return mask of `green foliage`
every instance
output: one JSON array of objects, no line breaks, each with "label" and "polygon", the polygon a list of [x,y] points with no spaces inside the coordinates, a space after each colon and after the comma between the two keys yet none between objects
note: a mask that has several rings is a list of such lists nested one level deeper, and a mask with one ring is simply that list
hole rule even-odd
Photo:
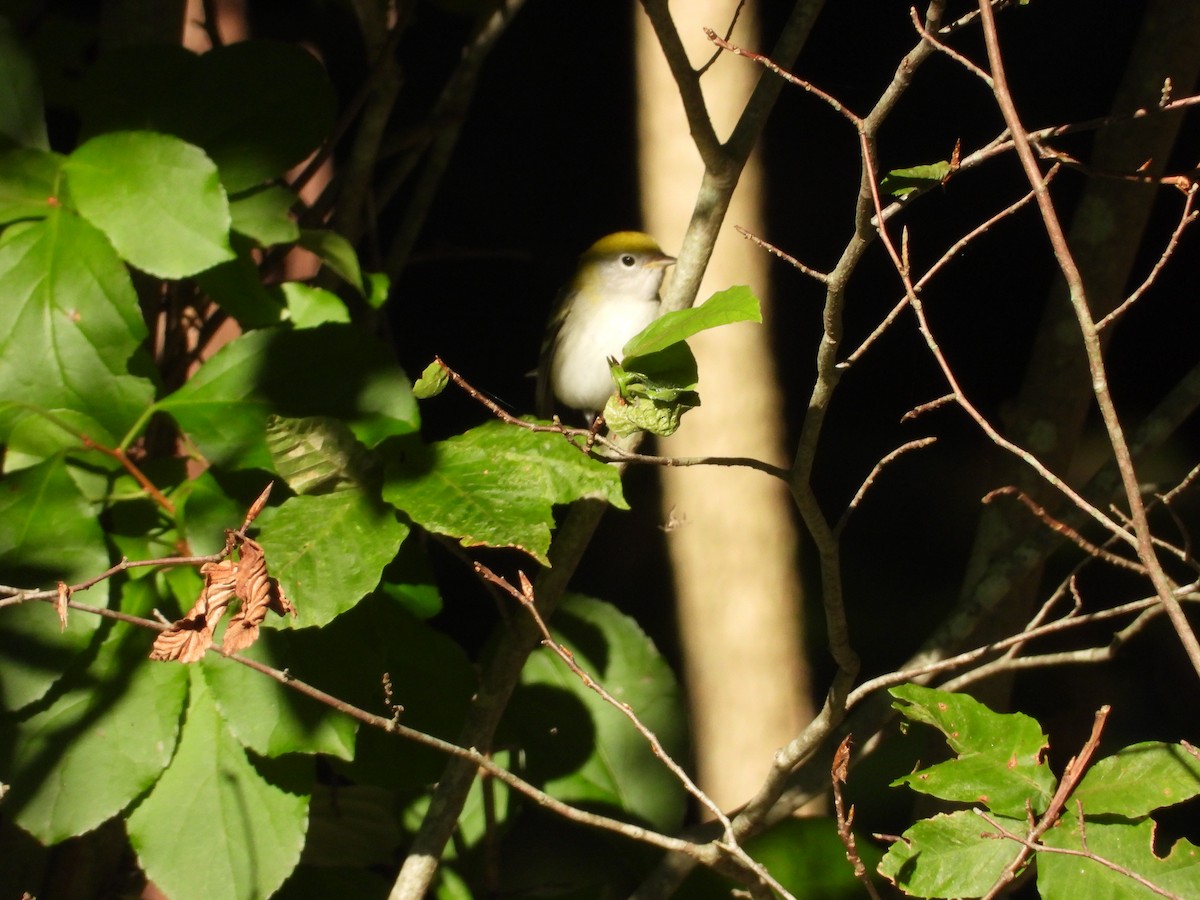
[{"label": "green foliage", "polygon": [[953,163],[945,160],[930,164],[892,170],[886,173],[879,182],[881,191],[894,197],[901,198],[916,191],[940,185],[953,173]]},{"label": "green foliage", "polygon": [[618,508],[627,508],[616,470],[584,456],[557,434],[535,433],[492,421],[448,440],[395,455],[389,462],[383,496],[426,529],[456,538],[464,546],[514,547],[546,564],[553,521],[550,506],[585,497],[602,498]]},{"label": "green foliage", "polygon": [[1151,742],[1132,745],[1094,763],[1056,807],[1050,801],[1060,786],[1042,758],[1047,742],[1036,722],[1020,714],[997,714],[968,697],[911,685],[891,689],[899,710],[911,721],[930,724],[944,733],[956,758],[903,776],[895,782],[948,801],[972,803],[973,808],[918,821],[892,845],[877,870],[909,895],[923,897],[966,897],[986,894],[1017,861],[1032,827],[1039,823],[1042,843],[1016,869],[1023,869],[1036,856],[1037,882],[1042,898],[1155,896],[1155,892],[1135,879],[1140,878],[1175,896],[1195,896],[1200,890],[1200,849],[1181,838],[1164,858],[1154,853],[1154,825],[1150,812],[1200,795],[1200,760],[1185,746]]},{"label": "green foliage", "polygon": [[[132,623],[67,609],[65,628],[49,604],[30,601],[0,608],[0,767],[5,817],[45,846],[85,834],[118,816],[144,873],[171,897],[263,897],[339,866],[388,864],[406,840],[446,760],[287,687],[293,677],[363,710],[398,713],[404,726],[453,741],[478,686],[476,669],[459,643],[424,622],[443,606],[423,540],[432,531],[471,547],[518,548],[521,559],[546,562],[557,507],[587,497],[625,507],[618,474],[560,438],[491,423],[435,444],[424,443],[412,385],[368,320],[350,313],[380,308],[390,295],[387,277],[364,271],[353,246],[336,232],[297,226],[294,193],[277,179],[329,137],[334,97],[320,64],[299,48],[253,40],[198,57],[175,48],[141,48],[106,55],[85,78],[81,144],[49,152],[35,68],[0,21],[0,404],[0,583],[53,596],[57,583],[78,584],[120,562],[219,553],[263,487],[275,483],[270,503],[253,521],[252,539],[298,616],[267,619],[243,658],[281,673],[275,680],[212,651],[193,665],[150,661],[155,612],[179,620],[211,589],[198,564],[131,567],[73,597],[133,619]],[[582,731],[560,739],[592,751],[575,758],[540,734],[525,734],[550,791],[623,817],[675,828],[685,808],[680,787],[626,722],[549,659],[538,658],[520,692],[551,689],[574,705]],[[601,683],[640,706],[674,752],[684,753],[682,704],[671,672],[634,623],[598,601],[579,602],[561,625]],[[239,327],[240,335],[197,359],[152,359],[150,334],[167,296],[202,309],[212,302]],[[478,848],[498,822],[506,829],[526,814],[521,804],[477,792],[462,817],[456,872],[445,873],[444,892],[478,877]],[[323,263],[322,283],[265,284],[258,268],[264,249],[311,249]]]},{"label": "green foliage", "polygon": [[618,391],[605,406],[604,415],[610,430],[623,436],[643,431],[666,437],[678,429],[682,415],[699,404],[697,363],[685,340],[704,330],[743,321],[762,322],[758,301],[746,286],[735,286],[714,295],[696,307],[666,313],[625,344],[622,363],[609,362]]},{"label": "green foliage", "polygon": [[[643,736],[637,733],[626,717],[586,686],[558,657],[544,647],[532,656],[522,672],[521,686],[511,706],[509,720],[525,750],[528,775],[553,795],[571,804],[628,811],[658,830],[671,832],[681,825],[685,803],[684,789],[675,778],[663,778],[664,768]],[[555,638],[570,650],[576,662],[601,683],[619,688],[621,700],[637,711],[640,721],[659,737],[671,758],[681,758],[686,748],[682,698],[673,674],[635,622],[599,600],[576,596],[567,598],[554,620]],[[573,709],[585,726],[570,733],[553,727],[563,708]],[[564,760],[579,760],[577,765],[563,767]]]}]

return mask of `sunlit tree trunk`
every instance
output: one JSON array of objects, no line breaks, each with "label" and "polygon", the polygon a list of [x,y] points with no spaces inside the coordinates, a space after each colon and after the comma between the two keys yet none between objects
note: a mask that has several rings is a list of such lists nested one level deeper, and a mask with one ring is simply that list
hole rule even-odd
[{"label": "sunlit tree trunk", "polygon": [[[745,469],[703,467],[663,470],[663,512],[678,601],[678,617],[701,786],[726,809],[745,800],[761,782],[774,751],[797,733],[812,715],[803,647],[796,532],[784,483]],[[708,331],[691,342],[699,362],[702,407],[689,413],[680,432],[662,445],[670,455],[748,455],[786,465],[781,406],[767,327],[745,324]],[[647,23],[638,15],[637,45],[641,177],[645,225],[668,250],[677,250],[694,204],[702,168],[681,109],[679,96]],[[736,233],[734,224],[761,234],[761,171],[753,157],[743,174],[699,297],[732,285],[749,284],[770,316],[766,255]],[[727,131],[761,72],[759,68],[725,54],[705,75],[702,83],[719,132]],[[704,63],[713,52],[700,27],[706,25],[724,33],[736,4],[714,0],[691,0],[671,8],[695,66]],[[753,2],[742,10],[733,40],[757,45]]]}]

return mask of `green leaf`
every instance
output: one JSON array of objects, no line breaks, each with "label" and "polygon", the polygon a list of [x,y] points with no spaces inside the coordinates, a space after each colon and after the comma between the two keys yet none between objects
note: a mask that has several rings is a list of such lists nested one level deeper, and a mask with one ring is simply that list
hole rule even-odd
[{"label": "green leaf", "polygon": [[[169,495],[176,506],[176,519],[179,523],[190,550],[195,554],[211,554],[221,550],[225,543],[224,529],[239,527],[246,512],[246,506],[230,497],[213,476],[210,469],[188,478]],[[190,608],[190,602],[184,609]]]},{"label": "green leaf", "polygon": [[[524,753],[526,777],[544,785],[546,791],[567,803],[609,807],[669,833],[680,827],[686,804],[686,792],[625,715],[603,700],[547,648],[535,650],[522,671],[520,688],[508,713],[509,726],[517,730]],[[686,746],[685,717],[679,687],[669,667],[636,622],[607,603],[572,595],[555,614],[552,630],[557,640],[570,650],[579,666],[621,702],[629,704],[643,724],[656,734],[670,756],[683,763]]]},{"label": "green leaf", "polygon": [[348,309],[344,301],[331,291],[297,282],[286,282],[279,286],[287,305],[289,320],[298,328],[310,328],[329,323],[350,323],[350,317]]},{"label": "green leaf", "polygon": [[[262,756],[275,757],[290,753],[321,754],[340,759],[353,759],[357,722],[341,713],[289,689],[245,666],[210,654],[199,663],[207,684],[228,728],[241,744]],[[331,653],[349,653],[342,659],[351,660],[355,654],[345,636],[314,631],[278,632],[264,630],[255,644],[241,652],[242,656],[288,672],[296,678],[329,688],[328,677],[323,678]],[[370,678],[354,665],[354,671]]]},{"label": "green leaf", "polygon": [[893,705],[908,719],[928,724],[942,731],[952,749],[958,754],[956,758],[897,779],[892,785],[906,784],[914,790],[950,800],[983,805],[1002,815],[1023,816],[1028,802],[1037,814],[1046,809],[1055,790],[1056,780],[1042,756],[1049,742],[1034,719],[1021,714],[997,714],[967,695],[939,691],[909,684],[890,689],[899,702]]},{"label": "green leaf", "polygon": [[688,410],[700,405],[700,398],[696,391],[698,376],[695,357],[686,343],[680,342],[650,354],[627,358],[622,365],[610,365],[618,390],[607,402],[604,412],[606,423],[615,434],[628,435],[638,431],[645,431],[661,436],[668,436],[678,429],[682,415]]},{"label": "green leaf", "polygon": [[445,390],[449,383],[449,374],[446,368],[435,360],[427,366],[413,388],[414,396],[419,400],[430,399],[437,396]]},{"label": "green leaf", "polygon": [[952,167],[950,161],[940,161],[935,163],[892,170],[884,175],[879,185],[882,192],[898,198],[918,190],[942,184],[951,173]]},{"label": "green leaf", "polygon": [[[83,447],[80,436],[84,435],[107,447],[115,446],[118,440],[98,422],[84,413],[60,409],[51,414],[27,414],[28,411],[16,405],[0,403],[0,419],[8,408],[13,413],[15,424],[8,430],[2,470],[10,473],[36,464],[66,451],[81,451]],[[0,433],[6,430],[0,426]]]},{"label": "green leaf", "polygon": [[1128,746],[1093,764],[1072,794],[1072,801],[1082,801],[1085,816],[1114,814],[1132,818],[1146,815],[1156,809],[1181,803],[1200,794],[1200,761],[1182,745],[1157,742],[1145,742]]},{"label": "green leaf", "polygon": [[268,417],[266,438],[274,469],[293,491],[299,494],[319,494],[363,484],[372,460],[347,426],[338,419],[326,416],[296,419],[273,415]]},{"label": "green leaf", "polygon": [[57,154],[26,148],[14,148],[0,153],[0,225],[23,219],[42,218],[58,205],[57,195],[60,169],[64,158]]},{"label": "green leaf", "polygon": [[[13,787],[5,799],[5,811],[23,828],[48,845],[89,831],[130,805],[155,782],[172,758],[187,690],[187,674],[182,666],[148,664],[145,658],[151,639],[144,630],[118,623],[86,672],[68,679],[68,687],[50,706],[11,726],[14,745],[11,763],[6,763],[0,779]],[[125,583],[126,611],[146,614],[154,603],[145,581]]]},{"label": "green leaf", "polygon": [[63,165],[72,201],[83,216],[103,231],[123,258],[138,268],[162,278],[183,278],[235,257],[228,236],[231,220],[227,200],[214,163],[199,148],[170,135],[141,131],[108,133],[92,139],[74,151]]},{"label": "green leaf", "polygon": [[278,294],[263,285],[257,263],[254,258],[254,250],[248,239],[235,235],[230,243],[236,253],[235,258],[199,273],[194,277],[202,290],[226,312],[234,317],[244,331],[280,323],[284,313],[284,305]]},{"label": "green leaf", "polygon": [[322,626],[352,607],[378,585],[383,568],[392,560],[410,528],[397,520],[393,509],[371,501],[358,490],[340,490],[329,494],[292,497],[264,520],[259,540],[265,550],[271,574],[278,579],[298,610],[297,625]]},{"label": "green leaf", "polygon": [[0,136],[18,145],[45,150],[49,148],[43,108],[42,93],[34,60],[17,37],[7,18],[0,16]]},{"label": "green leaf", "polygon": [[[309,655],[296,654],[297,672],[311,673],[311,681],[334,695],[364,708],[388,715],[388,703],[403,706],[399,721],[410,727],[452,741],[457,737],[471,697],[478,687],[475,669],[458,644],[415,618],[389,597],[372,595],[319,631],[300,630],[286,634],[313,635],[311,645],[300,645]],[[372,727],[359,729],[354,764],[347,768],[353,782],[403,790],[422,790],[438,778],[445,765],[445,755]],[[386,672],[391,690],[390,701],[381,680]]]},{"label": "green leaf", "polygon": [[419,416],[409,383],[388,349],[368,334],[352,326],[332,324],[310,329],[296,330],[281,328],[261,329],[236,338],[206,362],[184,386],[158,403],[155,408],[170,413],[209,461],[223,466],[269,468],[272,464],[265,437],[267,417],[273,413],[298,418],[314,415],[330,415],[347,422],[357,438],[369,448],[388,436],[413,433],[419,426]]},{"label": "green leaf", "polygon": [[[176,753],[165,773],[125,824],[143,870],[167,896],[180,900],[208,900],[215,897],[269,897],[298,863],[307,823],[308,787],[280,785],[277,778],[290,774],[289,781],[311,780],[311,764],[291,764],[288,769],[253,765],[225,725],[197,667],[189,667],[191,698]],[[275,770],[277,779],[268,778],[261,769]]]},{"label": "green leaf", "polygon": [[617,470],[586,456],[557,434],[536,433],[493,421],[431,446],[415,447],[391,461],[383,497],[427,529],[456,538],[465,546],[515,547],[546,565],[553,521],[552,506],[587,497],[601,498],[619,508],[626,508]]},{"label": "green leaf", "polygon": [[[105,571],[109,565],[108,551],[94,507],[86,501],[69,474],[63,457],[56,457],[0,480],[0,584],[37,589],[53,589],[58,579],[73,584]],[[7,709],[18,709],[41,698],[89,643],[100,624],[99,617],[71,612],[65,632],[61,632],[57,616],[49,603],[31,602],[0,610],[0,700]],[[87,601],[98,606],[107,606],[108,581],[93,588]]]},{"label": "green leaf", "polygon": [[233,43],[198,56],[176,47],[138,47],[106,53],[88,75],[83,105],[86,115],[86,134],[144,127],[175,135],[205,149],[220,169],[222,184],[234,194],[271,180],[303,160],[329,134],[337,100],[321,63],[300,45],[276,41],[254,40]]},{"label": "green leaf", "polygon": [[734,286],[713,295],[701,305],[688,309],[669,312],[658,318],[625,345],[623,352],[625,358],[650,354],[686,339],[701,331],[727,324],[743,321],[762,322],[758,301],[747,286]]},{"label": "green leaf", "polygon": [[[981,818],[968,810],[919,821],[892,844],[876,870],[910,895],[922,897],[979,897],[994,885],[1006,866],[1016,857],[1021,848],[1014,842],[983,836],[991,827]],[[995,820],[1011,832],[1024,835],[1027,830],[1025,819],[994,816]]]},{"label": "green leaf", "polygon": [[361,295],[365,296],[366,288],[357,255],[349,241],[339,233],[329,230],[301,229],[298,244],[318,256],[325,265],[345,281]]},{"label": "green leaf", "polygon": [[128,273],[101,233],[69,212],[55,210],[45,219],[14,232],[11,228],[0,242],[0,369],[0,397],[43,410],[68,409],[87,414],[100,422],[112,434],[124,434],[153,398],[153,383],[129,374],[129,362],[146,333]]},{"label": "green leaf", "polygon": [[373,309],[380,309],[386,302],[389,296],[391,286],[389,277],[385,273],[373,272],[364,274],[367,290],[366,299],[369,306]]},{"label": "green leaf", "polygon": [[[1200,848],[1183,838],[1176,842],[1165,857],[1158,856],[1154,851],[1155,823],[1149,819],[1127,823],[1086,819],[1082,826],[1077,817],[1069,812],[1043,839],[1048,846],[1078,851],[1083,850],[1141,876],[1171,897],[1200,897]],[[1090,900],[1110,900],[1162,896],[1135,882],[1130,876],[1085,856],[1038,853],[1038,885],[1041,896],[1049,898],[1086,897]]]},{"label": "green leaf", "polygon": [[410,540],[403,543],[397,555],[384,572],[376,593],[386,596],[400,605],[410,614],[421,620],[427,620],[438,614],[444,606],[437,582],[424,548],[419,542]]},{"label": "green leaf", "polygon": [[289,189],[279,185],[267,185],[229,200],[233,230],[253,239],[260,247],[270,247],[278,244],[293,243],[299,239],[299,227],[289,213],[297,200],[296,195]]}]

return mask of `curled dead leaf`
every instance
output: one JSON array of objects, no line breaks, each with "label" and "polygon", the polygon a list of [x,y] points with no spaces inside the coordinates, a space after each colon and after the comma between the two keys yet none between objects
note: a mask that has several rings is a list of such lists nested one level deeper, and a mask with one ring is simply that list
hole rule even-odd
[{"label": "curled dead leaf", "polygon": [[71,589],[67,586],[65,582],[59,581],[57,584],[57,597],[54,605],[60,622],[60,632],[65,631],[67,624],[67,617],[68,601],[71,595]]},{"label": "curled dead leaf", "polygon": [[250,508],[241,532],[227,531],[226,553],[237,553],[237,561],[230,558],[203,565],[200,570],[206,582],[191,610],[159,635],[155,641],[150,656],[153,660],[177,660],[188,663],[201,659],[213,643],[214,632],[227,607],[236,599],[241,601],[240,609],[230,618],[222,642],[222,652],[231,653],[247,648],[257,640],[260,626],[268,611],[295,616],[297,611],[284,593],[278,581],[268,574],[265,555],[261,545],[244,535],[244,531],[264,507],[271,490],[270,483]]},{"label": "curled dead leaf", "polygon": [[229,604],[237,595],[237,564],[230,559],[215,563],[207,563],[200,568],[205,578],[205,584],[196,602],[186,616],[161,633],[155,641],[150,656],[154,660],[177,660],[188,663],[201,659],[212,644],[214,631]]},{"label": "curled dead leaf", "polygon": [[241,608],[228,624],[222,643],[224,652],[236,652],[249,646],[257,639],[260,625],[269,610],[281,615],[289,613],[294,616],[295,609],[284,593],[277,580],[268,575],[264,553],[260,545],[249,539],[244,539],[239,549],[240,557],[238,568],[237,593],[242,602]]}]

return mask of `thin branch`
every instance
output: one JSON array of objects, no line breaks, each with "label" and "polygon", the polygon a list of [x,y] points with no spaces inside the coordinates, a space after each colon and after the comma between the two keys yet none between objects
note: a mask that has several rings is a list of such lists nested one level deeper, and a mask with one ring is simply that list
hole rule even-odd
[{"label": "thin branch", "polygon": [[753,234],[741,226],[735,224],[734,229],[741,235],[773,255],[784,261],[804,274],[823,284],[828,284],[828,275],[802,263],[776,246]]},{"label": "thin branch", "polygon": [[[535,433],[558,433],[582,453],[602,462],[656,465],[666,467],[712,466],[750,468],[786,482],[790,479],[790,470],[750,457],[671,457],[643,454],[630,450],[606,435],[597,433],[593,428],[585,429],[563,425],[555,416],[553,424],[545,424],[513,415],[472,385],[439,357],[435,357],[435,362],[445,371],[452,382],[504,423]],[[592,449],[597,445],[613,455],[599,454]]]},{"label": "thin branch", "polygon": [[[914,284],[914,291],[920,291],[939,272],[973,241],[985,234],[994,226],[1005,219],[1010,217],[1034,199],[1034,192],[1030,191],[1013,203],[990,217],[957,240],[939,258]],[[906,292],[893,308],[860,345],[839,364],[844,368],[851,366],[888,328],[908,305],[908,296]],[[1047,175],[1047,181],[1053,178],[1058,169],[1052,169]]]},{"label": "thin branch", "polygon": [[980,7],[984,38],[994,82],[994,95],[1014,140],[1018,157],[1036,194],[1046,233],[1067,286],[1083,340],[1093,391],[1121,477],[1133,525],[1137,554],[1149,571],[1149,577],[1165,607],[1169,617],[1196,673],[1200,677],[1200,643],[1172,593],[1172,587],[1155,553],[1148,521],[1130,451],[1111,396],[1098,330],[1089,310],[1082,277],[1069,247],[1055,208],[1043,181],[1031,144],[1018,115],[1007,81],[993,12],[987,0],[981,0]]},{"label": "thin branch", "polygon": [[1106,550],[1088,541],[1073,528],[1050,515],[1047,510],[1022,491],[1011,485],[992,490],[982,498],[982,503],[987,504],[998,496],[1013,496],[1027,508],[1035,517],[1053,531],[1063,536],[1089,555],[1123,569],[1142,575],[1148,574],[1144,565]]},{"label": "thin branch", "polygon": [[1144,281],[1125,300],[1096,323],[1097,332],[1101,331],[1118,319],[1146,293],[1173,254],[1185,229],[1196,220],[1198,213],[1192,210],[1200,185],[1194,184],[1186,191],[1186,199],[1180,219],[1161,255]]},{"label": "thin branch", "polygon": [[833,530],[835,536],[840,537],[850,517],[857,508],[884,468],[901,456],[909,452],[930,446],[937,441],[937,437],[925,437],[907,442],[891,451],[878,461],[851,500]]},{"label": "thin branch", "polygon": [[173,516],[176,510],[173,502],[162,493],[130,458],[122,448],[110,448],[95,441],[85,434],[76,435],[85,448],[96,451],[117,461],[138,483],[152,500],[160,506],[168,515]]},{"label": "thin branch", "polygon": [[1079,783],[1098,745],[1103,728],[1111,708],[1105,705],[1096,713],[1091,734],[1078,755],[1068,762],[1056,791],[1047,809],[1025,839],[1019,840],[1022,849],[1007,866],[992,888],[985,896],[989,900],[997,895],[1013,881],[1024,866],[1030,854],[1047,830],[1058,822],[1067,801]]},{"label": "thin branch", "polygon": [[217,49],[223,46],[223,41],[219,31],[219,15],[216,0],[202,0],[203,21],[201,23],[203,29],[207,35],[212,49]]},{"label": "thin branch", "polygon": [[846,849],[846,856],[852,867],[855,875],[863,885],[869,897],[873,900],[880,900],[879,895],[858,853],[852,828],[854,815],[854,806],[850,807],[849,812],[845,810],[841,787],[847,780],[850,756],[850,745],[851,739],[848,735],[842,741],[835,753],[830,775],[838,835]]},{"label": "thin branch", "polygon": [[[468,761],[550,811],[581,824],[609,831],[663,850],[685,853],[709,865],[713,864],[712,854],[690,842],[660,834],[649,829],[576,808],[555,799],[497,764],[486,755],[399,724],[395,706],[390,702],[389,681],[385,683],[385,697],[391,717],[385,717],[371,713],[292,676],[287,670],[281,670],[214,645],[208,650],[267,676],[286,687],[369,726],[431,748],[441,753]],[[217,554],[189,557],[168,557],[135,561],[123,560],[101,573],[67,588],[70,594],[83,591],[121,572],[138,567],[193,566],[219,561],[229,554],[227,550]],[[70,608],[156,632],[164,631],[170,624],[72,600],[66,602]],[[0,606],[12,605],[17,602],[41,601],[53,604],[62,590],[57,588],[49,590],[20,590],[12,587],[13,596],[0,600]]]},{"label": "thin branch", "polygon": [[767,56],[746,50],[717,35],[712,29],[706,28],[705,33],[711,42],[720,48],[736,55],[742,56],[761,65],[787,82],[802,89],[818,98],[840,115],[847,119],[856,129],[861,127],[863,119],[830,94],[810,82],[791,73]]},{"label": "thin branch", "polygon": [[940,52],[948,56],[979,77],[989,88],[993,87],[991,76],[976,64],[944,43],[925,28],[920,19],[915,7],[911,7],[909,12],[914,26],[920,35]]},{"label": "thin branch", "polygon": [[518,573],[522,585],[519,589],[481,563],[475,562],[474,569],[479,576],[508,594],[520,603],[533,620],[542,637],[541,643],[555,654],[588,689],[593,691],[606,703],[628,719],[647,742],[655,756],[666,766],[687,792],[711,813],[724,829],[725,837],[722,847],[743,867],[766,886],[786,897],[792,896],[738,845],[730,821],[718,805],[697,786],[683,768],[669,755],[656,734],[643,723],[629,704],[619,701],[577,663],[572,652],[555,640],[544,620],[538,612],[533,587],[523,572]]},{"label": "thin branch", "polygon": [[[896,248],[885,226],[879,224],[878,234],[900,276],[911,306],[917,316],[919,330],[953,394],[957,403],[993,443],[1022,460],[1049,484],[1065,496],[1079,509],[1094,519],[1108,531],[1133,546],[1137,546],[1137,538],[1079,495],[1071,486],[1046,466],[1032,453],[1003,436],[972,403],[961,388],[932,331],[925,315],[923,304],[910,277],[907,259]],[[877,221],[882,222],[882,207],[869,146],[864,137],[862,141],[864,158],[872,174],[869,187],[875,206]],[[1039,179],[1039,187],[1044,188],[1044,180]]]},{"label": "thin branch", "polygon": [[[746,0],[739,0],[724,35],[725,41],[730,39],[742,12],[745,6]],[[697,78],[702,78],[705,73],[714,65],[716,61],[721,55],[720,48],[712,54],[707,62],[700,66],[696,71]]]}]

